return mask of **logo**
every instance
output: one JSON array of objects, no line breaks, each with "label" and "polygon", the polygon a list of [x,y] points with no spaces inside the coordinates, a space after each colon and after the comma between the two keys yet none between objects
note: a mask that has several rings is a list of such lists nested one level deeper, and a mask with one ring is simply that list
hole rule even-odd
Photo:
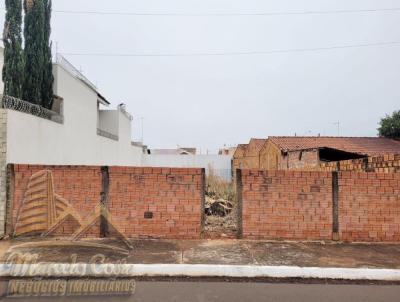
[{"label": "logo", "polygon": [[[55,192],[52,171],[44,170],[32,175],[29,180],[22,204],[18,210],[13,236],[25,238],[29,235],[29,240],[22,239],[20,243],[11,246],[6,254],[6,260],[2,267],[3,275],[11,278],[8,283],[6,295],[10,297],[36,297],[112,295],[131,295],[135,292],[136,282],[128,277],[133,275],[125,261],[131,253],[133,247],[129,240],[118,227],[103,202],[104,193],[99,203],[90,214],[84,217],[64,198]],[[112,231],[112,242],[83,240],[95,229],[96,235],[105,224],[107,232]],[[57,251],[61,252],[67,259],[60,260]],[[91,276],[101,276],[103,279],[90,279]],[[22,277],[25,279],[13,279]],[[74,279],[69,280],[72,275]]]},{"label": "logo", "polygon": [[[129,240],[118,228],[111,215],[102,202],[99,203],[91,214],[83,219],[80,215],[71,205],[68,201],[54,192],[54,184],[52,171],[44,170],[31,175],[22,205],[19,210],[15,227],[14,236],[39,235],[43,238],[49,237],[55,234],[55,232],[65,225],[70,224],[72,220],[77,228],[67,241],[75,243],[85,236],[90,229],[95,226],[98,221],[104,221],[108,227],[113,229],[115,237],[119,239],[124,243],[126,250],[132,250],[133,248]],[[108,244],[105,248],[111,248]]]}]

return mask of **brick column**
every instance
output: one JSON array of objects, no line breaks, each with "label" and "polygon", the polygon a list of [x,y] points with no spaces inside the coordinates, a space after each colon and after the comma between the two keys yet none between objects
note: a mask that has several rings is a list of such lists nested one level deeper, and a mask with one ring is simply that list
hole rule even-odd
[{"label": "brick column", "polygon": [[3,109],[0,109],[0,237],[5,234],[6,211],[6,202],[7,170],[6,166],[7,138],[7,111]]}]

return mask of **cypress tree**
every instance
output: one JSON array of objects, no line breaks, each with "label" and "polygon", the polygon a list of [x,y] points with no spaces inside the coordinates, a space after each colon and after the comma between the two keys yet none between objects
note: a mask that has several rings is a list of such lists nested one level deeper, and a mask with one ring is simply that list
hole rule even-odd
[{"label": "cypress tree", "polygon": [[43,43],[45,34],[44,17],[45,17],[43,0],[24,0],[24,9],[25,13],[24,24],[24,32],[25,42],[24,55],[25,67],[24,72],[25,76],[23,88],[23,99],[30,102],[41,105],[42,103],[42,90],[44,58],[43,47]]},{"label": "cypress tree", "polygon": [[44,29],[43,52],[44,57],[43,66],[43,79],[41,91],[42,97],[42,106],[46,108],[51,109],[53,101],[53,86],[54,78],[52,70],[52,45],[50,40],[51,30],[51,22],[52,0],[44,0]]},{"label": "cypress tree", "polygon": [[2,72],[4,87],[4,94],[18,98],[22,98],[22,92],[24,77],[24,70],[22,44],[22,38],[21,34],[22,28],[22,4],[21,0],[5,0],[6,9],[6,13],[3,37],[4,45],[4,63]]}]

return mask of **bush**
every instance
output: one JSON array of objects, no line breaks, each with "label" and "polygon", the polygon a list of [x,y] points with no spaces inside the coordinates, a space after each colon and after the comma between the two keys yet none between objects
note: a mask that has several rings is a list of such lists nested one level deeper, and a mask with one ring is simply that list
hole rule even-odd
[{"label": "bush", "polygon": [[215,199],[222,199],[231,201],[235,201],[236,199],[236,191],[232,183],[224,181],[222,178],[215,174],[215,172],[212,166],[209,166],[208,170],[209,172],[207,177],[206,178],[206,188],[205,192],[208,197]]},{"label": "bush", "polygon": [[387,115],[386,117],[381,119],[380,124],[380,128],[378,128],[379,134],[379,136],[384,137],[395,139],[400,139],[400,109],[399,111],[395,111],[391,116]]}]

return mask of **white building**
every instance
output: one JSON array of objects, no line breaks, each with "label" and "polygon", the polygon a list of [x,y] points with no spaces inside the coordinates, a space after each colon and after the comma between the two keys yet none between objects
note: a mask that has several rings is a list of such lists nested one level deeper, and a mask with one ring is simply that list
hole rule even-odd
[{"label": "white building", "polygon": [[15,106],[4,104],[10,109],[6,109],[7,113],[7,163],[62,165],[141,165],[142,148],[132,144],[131,115],[121,106],[114,110],[100,109],[111,105],[85,77],[63,58],[59,56],[53,67],[54,80],[54,94],[60,97],[64,100],[56,100],[52,108],[59,116],[55,115],[51,120],[16,110],[11,110]]}]

